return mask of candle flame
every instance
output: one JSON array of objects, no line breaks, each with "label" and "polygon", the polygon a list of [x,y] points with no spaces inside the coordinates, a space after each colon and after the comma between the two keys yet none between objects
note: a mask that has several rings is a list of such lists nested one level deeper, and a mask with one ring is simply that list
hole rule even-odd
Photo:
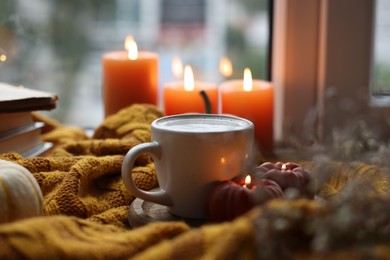
[{"label": "candle flame", "polygon": [[7,54],[5,50],[0,47],[0,62],[5,62],[7,59]]},{"label": "candle flame", "polygon": [[245,186],[244,184],[245,187],[251,183],[251,176],[249,175],[247,175],[245,179]]},{"label": "candle flame", "polygon": [[253,91],[252,90],[253,85],[252,82],[252,76],[251,72],[249,68],[245,68],[244,73],[244,77],[243,90],[247,92]]},{"label": "candle flame", "polygon": [[0,62],[5,62],[7,60],[7,56],[4,54],[0,54]]},{"label": "candle flame", "polygon": [[181,59],[179,57],[175,56],[172,60],[172,71],[173,75],[177,78],[181,78],[183,74],[183,65]]},{"label": "candle flame", "polygon": [[125,42],[125,48],[128,52],[128,58],[131,60],[136,60],[138,57],[138,50],[137,45],[133,37],[133,36],[130,35],[126,37]]},{"label": "candle flame", "polygon": [[219,64],[219,68],[220,72],[223,76],[228,77],[232,76],[233,71],[232,66],[232,62],[225,56],[221,58]]},{"label": "candle flame", "polygon": [[284,163],[281,167],[281,170],[284,171],[286,170],[286,165]]},{"label": "candle flame", "polygon": [[187,91],[193,91],[194,89],[194,79],[193,72],[191,66],[187,65],[186,65],[184,69],[184,89]]}]

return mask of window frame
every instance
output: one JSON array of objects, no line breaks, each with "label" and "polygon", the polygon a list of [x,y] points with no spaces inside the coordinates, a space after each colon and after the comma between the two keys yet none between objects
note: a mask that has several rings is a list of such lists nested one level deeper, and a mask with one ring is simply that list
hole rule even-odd
[{"label": "window frame", "polygon": [[[375,0],[275,0],[274,9],[272,79],[275,86],[275,140],[279,143],[283,143],[287,138],[294,137],[302,141],[323,141],[330,136],[334,127],[343,127],[349,121],[360,115],[371,120],[381,120],[390,114],[390,108],[375,106],[371,92],[372,77],[374,12]],[[351,100],[359,105],[350,109],[340,109],[347,106]]]}]

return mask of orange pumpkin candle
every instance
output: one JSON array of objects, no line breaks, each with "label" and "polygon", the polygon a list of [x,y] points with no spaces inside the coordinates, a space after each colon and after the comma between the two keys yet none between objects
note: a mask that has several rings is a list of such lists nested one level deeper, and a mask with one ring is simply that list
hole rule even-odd
[{"label": "orange pumpkin candle", "polygon": [[126,38],[125,46],[128,51],[118,51],[105,53],[102,60],[103,70],[103,92],[105,115],[106,117],[119,111],[119,110],[135,103],[147,103],[157,105],[158,83],[158,54],[150,52],[138,52],[136,43],[131,36]]},{"label": "orange pumpkin candle", "polygon": [[216,222],[231,220],[245,213],[257,205],[261,205],[270,200],[275,198],[279,198],[283,196],[283,192],[280,186],[274,181],[266,179],[261,179],[253,181],[249,175],[246,178],[238,177],[228,181],[224,181],[217,184],[211,190],[205,202],[205,209],[207,218]]},{"label": "orange pumpkin candle", "polygon": [[308,170],[300,166],[299,164],[291,162],[284,163],[280,162],[274,163],[269,162],[265,162],[251,171],[251,173],[256,180],[263,179],[267,179],[272,180],[279,184],[283,191],[293,188],[298,191],[301,196],[309,198],[314,198],[316,191],[316,182],[311,172]]},{"label": "orange pumpkin candle", "polygon": [[201,95],[200,96],[200,91],[204,90],[206,93],[211,103],[212,113],[217,113],[217,103],[218,95],[217,88],[216,84],[207,82],[194,82],[194,79],[191,67],[186,65],[184,72],[184,82],[176,82],[166,83],[163,88],[164,90],[164,109],[166,115],[170,115],[186,113],[205,113],[205,104]]},{"label": "orange pumpkin candle", "polygon": [[250,69],[245,69],[244,76],[244,80],[231,80],[223,82],[220,86],[220,91],[221,113],[234,115],[245,118],[253,122],[255,126],[255,139],[257,144],[262,152],[267,155],[272,154],[274,145],[273,136],[273,121],[274,99],[274,91],[273,86],[269,82],[258,80],[252,80]]}]

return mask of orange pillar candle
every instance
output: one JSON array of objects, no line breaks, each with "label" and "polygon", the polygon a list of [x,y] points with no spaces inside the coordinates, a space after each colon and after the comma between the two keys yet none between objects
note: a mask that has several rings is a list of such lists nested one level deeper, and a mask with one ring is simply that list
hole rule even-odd
[{"label": "orange pillar candle", "polygon": [[223,82],[220,86],[220,105],[221,113],[226,114],[231,114],[248,119],[254,123],[255,129],[255,139],[258,146],[262,153],[268,155],[272,154],[274,145],[273,134],[273,122],[274,100],[274,89],[271,83],[269,82],[258,80],[252,80],[250,69],[245,69],[244,80],[231,80]]},{"label": "orange pillar candle", "polygon": [[121,109],[136,103],[147,103],[157,105],[158,85],[158,54],[150,52],[138,52],[136,43],[131,36],[126,38],[125,46],[128,51],[117,51],[105,53],[102,60],[103,70],[103,94],[105,114],[106,117],[115,113]]},{"label": "orange pillar candle", "polygon": [[166,115],[170,115],[186,113],[205,113],[205,103],[201,95],[200,96],[200,91],[204,90],[206,93],[211,103],[212,113],[217,113],[217,107],[218,93],[216,84],[207,82],[202,82],[194,81],[192,70],[190,66],[186,66],[184,72],[184,82],[175,82],[167,83],[163,86],[164,100],[164,109]]}]

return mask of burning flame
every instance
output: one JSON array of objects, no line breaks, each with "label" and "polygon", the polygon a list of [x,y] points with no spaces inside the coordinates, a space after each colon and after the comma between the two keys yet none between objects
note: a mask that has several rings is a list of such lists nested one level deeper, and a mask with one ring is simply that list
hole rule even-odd
[{"label": "burning flame", "polygon": [[137,45],[134,39],[131,35],[130,35],[126,37],[125,42],[125,48],[128,52],[128,58],[131,60],[136,60],[138,57],[138,50]]},{"label": "burning flame", "polygon": [[225,157],[221,157],[220,162],[222,163],[220,164],[225,164],[226,160]]},{"label": "burning flame", "polygon": [[244,184],[245,182],[244,187],[248,187],[246,186],[249,185],[251,182],[251,176],[249,175],[247,175],[244,182]]},{"label": "burning flame", "polygon": [[192,68],[188,65],[186,65],[184,69],[184,89],[187,91],[193,91],[194,89],[194,78]]},{"label": "burning flame", "polygon": [[284,171],[286,170],[286,165],[284,163],[281,167],[281,170]]},{"label": "burning flame", "polygon": [[245,68],[244,72],[243,89],[244,91],[248,92],[252,91],[252,76],[251,72],[249,68]]},{"label": "burning flame", "polygon": [[0,62],[5,62],[7,60],[7,56],[4,54],[0,54]]},{"label": "burning flame", "polygon": [[226,57],[222,57],[220,60],[219,64],[219,68],[220,72],[223,76],[228,77],[232,76],[233,72],[232,66],[232,62]]},{"label": "burning flame", "polygon": [[172,71],[173,75],[177,78],[181,78],[183,74],[183,65],[181,59],[179,57],[175,56],[172,60]]},{"label": "burning flame", "polygon": [[7,60],[7,56],[5,50],[4,51],[1,47],[0,49],[0,62],[5,62]]}]

